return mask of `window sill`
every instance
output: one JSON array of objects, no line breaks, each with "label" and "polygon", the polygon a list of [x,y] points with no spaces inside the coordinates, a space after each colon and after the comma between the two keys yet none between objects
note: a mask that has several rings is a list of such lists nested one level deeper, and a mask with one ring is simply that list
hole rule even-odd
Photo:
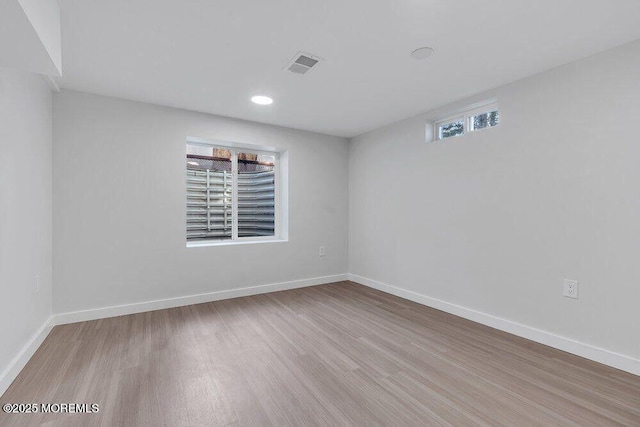
[{"label": "window sill", "polygon": [[288,242],[288,239],[269,239],[267,240],[247,240],[225,241],[212,242],[206,241],[201,241],[187,242],[186,245],[187,248],[205,247],[216,246],[229,246],[251,244],[274,243],[283,243]]}]

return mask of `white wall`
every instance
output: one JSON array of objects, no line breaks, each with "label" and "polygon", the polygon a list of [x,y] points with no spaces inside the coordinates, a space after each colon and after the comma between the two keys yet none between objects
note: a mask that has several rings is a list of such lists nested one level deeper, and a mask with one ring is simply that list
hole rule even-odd
[{"label": "white wall", "polygon": [[[183,296],[347,273],[348,174],[347,143],[345,139],[197,113],[63,90],[54,98],[54,311],[59,313]],[[193,248],[185,248],[185,146],[187,136],[272,146],[288,150],[290,175],[289,242]],[[320,259],[317,252],[320,245],[326,245],[327,255]]]},{"label": "white wall", "polygon": [[[526,79],[467,100],[354,138],[349,145],[350,205],[350,273],[513,321],[638,359],[640,355],[640,159],[640,140],[637,127],[640,114],[640,42],[636,42]],[[496,96],[501,110],[501,124],[497,127],[444,142],[425,142],[425,122],[464,104]],[[578,301],[562,297],[562,278],[580,280]]]},{"label": "white wall", "polygon": [[62,76],[62,57],[61,34],[60,12],[59,1],[25,0],[18,0],[29,20],[34,30],[37,34],[51,61],[53,66],[50,70],[51,75]]},{"label": "white wall", "polygon": [[[2,328],[0,348],[0,395],[13,377],[6,372],[52,314],[52,183],[52,99],[51,92],[40,76],[19,71],[0,69],[0,303],[0,324]],[[39,293],[34,293],[35,275],[40,277]]]},{"label": "white wall", "polygon": [[17,69],[54,76],[61,76],[61,47],[60,14],[58,1],[44,0],[5,0],[0,3],[0,66],[13,69]]}]

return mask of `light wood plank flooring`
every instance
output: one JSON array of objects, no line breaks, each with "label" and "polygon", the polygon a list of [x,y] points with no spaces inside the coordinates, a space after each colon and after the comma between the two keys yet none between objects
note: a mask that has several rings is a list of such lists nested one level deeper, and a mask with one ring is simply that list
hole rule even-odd
[{"label": "light wood plank flooring", "polygon": [[640,425],[640,377],[635,376],[347,281],[333,284],[55,327],[36,354],[2,397],[0,402],[99,403],[98,414],[0,414],[0,425],[129,426],[284,425],[456,425]]}]

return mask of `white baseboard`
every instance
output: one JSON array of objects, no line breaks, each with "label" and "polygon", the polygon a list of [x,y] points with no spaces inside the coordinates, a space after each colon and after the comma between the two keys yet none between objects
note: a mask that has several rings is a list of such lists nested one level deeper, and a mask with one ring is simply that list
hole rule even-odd
[{"label": "white baseboard", "polygon": [[417,303],[427,306],[479,323],[561,350],[625,371],[640,376],[640,360],[545,331],[465,307],[393,286],[371,279],[348,273],[349,280]]},{"label": "white baseboard", "polygon": [[9,365],[0,375],[0,397],[5,392],[39,347],[55,325],[66,324],[157,310],[208,302],[299,288],[337,282],[347,280],[348,274],[336,275],[312,278],[222,291],[138,303],[92,309],[58,314],[51,316],[33,336]]},{"label": "white baseboard", "polygon": [[253,295],[299,288],[336,282],[347,280],[347,274],[335,275],[277,283],[201,294],[143,302],[78,311],[58,314],[54,316],[56,325],[66,324],[99,319],[132,314],[170,308]]},{"label": "white baseboard", "polygon": [[229,290],[116,306],[58,314],[50,317],[22,349],[0,376],[0,396],[4,393],[39,347],[55,325],[79,322],[208,302],[318,285],[348,280],[385,292],[443,311],[543,344],[640,376],[640,360],[525,325],[410,291],[352,274],[343,274]]},{"label": "white baseboard", "polygon": [[0,374],[0,396],[2,396],[30,359],[40,346],[51,330],[54,325],[53,320],[54,320],[52,315],[31,338],[14,359],[10,363],[8,367]]}]

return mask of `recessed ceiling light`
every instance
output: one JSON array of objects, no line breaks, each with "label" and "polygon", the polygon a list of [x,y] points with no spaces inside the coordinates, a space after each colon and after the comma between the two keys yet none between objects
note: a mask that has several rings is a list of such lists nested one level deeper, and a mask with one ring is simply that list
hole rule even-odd
[{"label": "recessed ceiling light", "polygon": [[273,103],[273,99],[267,96],[261,95],[256,95],[251,98],[251,101],[256,104],[261,105],[269,105]]},{"label": "recessed ceiling light", "polygon": [[199,163],[194,161],[188,161],[187,163],[190,165],[199,166]]},{"label": "recessed ceiling light", "polygon": [[429,57],[434,54],[434,49],[430,47],[421,47],[411,52],[411,56],[412,58],[417,60],[421,60],[425,59]]}]

